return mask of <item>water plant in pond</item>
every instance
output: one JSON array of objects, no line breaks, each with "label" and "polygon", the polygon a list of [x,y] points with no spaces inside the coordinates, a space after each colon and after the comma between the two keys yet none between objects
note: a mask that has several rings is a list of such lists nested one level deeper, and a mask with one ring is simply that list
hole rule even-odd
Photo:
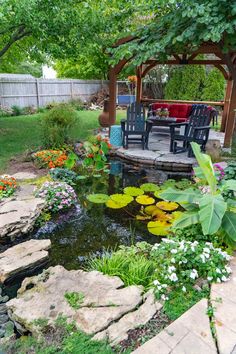
[{"label": "water plant in pond", "polygon": [[0,178],[0,199],[10,197],[15,191],[17,187],[17,183],[15,178],[13,177],[8,176],[4,176]]},{"label": "water plant in pond", "polygon": [[108,139],[107,138],[103,138],[99,135],[95,136],[97,137],[93,137],[88,141],[84,142],[82,148],[84,160],[83,161],[83,165],[88,168],[93,170],[93,169],[98,171],[102,170],[107,169],[107,159],[106,155],[107,155],[111,146]]},{"label": "water plant in pond", "polygon": [[201,182],[201,185],[199,189],[195,189],[189,188],[183,191],[172,188],[168,188],[167,190],[159,194],[162,199],[179,203],[186,209],[186,213],[174,223],[174,227],[179,228],[183,228],[195,224],[200,223],[204,235],[212,235],[218,232],[224,235],[224,241],[227,243],[235,246],[236,242],[236,203],[235,199],[228,199],[224,198],[224,193],[229,190],[236,191],[236,180],[224,180],[218,181],[214,169],[211,159],[208,155],[201,153],[199,145],[195,143],[192,143],[192,147],[199,165],[195,170],[195,173]]},{"label": "water plant in pond", "polygon": [[57,212],[66,209],[76,204],[77,198],[76,194],[73,188],[68,184],[64,182],[47,182],[42,185],[42,187],[36,192],[36,196],[45,199],[46,203],[46,207],[48,211]]},{"label": "water plant in pond", "polygon": [[[134,187],[130,186],[124,188],[124,194],[114,194],[109,196],[102,194],[91,194],[86,197],[90,202],[99,203],[105,203],[108,208],[115,209],[122,209],[135,219],[144,222],[148,222],[147,227],[149,232],[155,235],[164,236],[168,234],[170,227],[176,219],[182,215],[181,211],[173,213],[179,206],[176,202],[169,202],[163,201],[159,202],[155,205],[152,205],[157,202],[154,197],[159,187],[154,188],[155,185],[150,183],[150,184],[147,183],[144,188],[149,190],[146,195],[142,188]],[[130,205],[130,208],[126,208],[126,207]],[[135,211],[133,210],[135,206]],[[134,200],[135,204],[133,202]]]}]

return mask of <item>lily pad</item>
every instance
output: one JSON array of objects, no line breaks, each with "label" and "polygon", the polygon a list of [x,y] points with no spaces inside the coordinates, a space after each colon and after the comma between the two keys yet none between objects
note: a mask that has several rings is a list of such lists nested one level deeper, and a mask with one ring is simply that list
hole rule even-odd
[{"label": "lily pad", "polygon": [[156,204],[156,206],[160,209],[166,211],[172,211],[176,210],[179,206],[177,203],[173,202],[163,201],[161,201]]},{"label": "lily pad", "polygon": [[124,207],[128,205],[129,203],[133,201],[134,198],[132,196],[124,194],[113,194],[112,196],[111,194],[109,200],[107,200],[106,205],[107,207],[115,209],[119,209]]},{"label": "lily pad", "polygon": [[151,234],[158,236],[163,236],[167,235],[170,227],[170,226],[171,225],[164,221],[159,221],[160,220],[156,221],[151,221],[147,224],[148,230]]},{"label": "lily pad", "polygon": [[145,192],[154,192],[160,189],[161,188],[157,185],[153,183],[145,183],[141,185],[140,188]]},{"label": "lily pad", "polygon": [[87,198],[90,202],[100,204],[105,203],[109,200],[109,196],[105,194],[91,194],[87,196]]},{"label": "lily pad", "polygon": [[170,221],[171,219],[171,215],[167,214],[163,211],[156,207],[157,208],[153,211],[152,216],[155,220],[162,221]]},{"label": "lily pad", "polygon": [[133,187],[128,187],[124,188],[124,193],[126,194],[134,197],[139,196],[144,194],[144,192],[141,188]]},{"label": "lily pad", "polygon": [[147,215],[152,215],[155,210],[158,209],[159,210],[155,205],[151,205],[146,207],[145,208],[144,210]]},{"label": "lily pad", "polygon": [[174,221],[180,218],[183,214],[183,212],[179,211],[174,211],[171,215],[173,221]]},{"label": "lily pad", "polygon": [[136,197],[136,202],[143,205],[149,205],[155,203],[155,199],[146,195],[141,195]]}]

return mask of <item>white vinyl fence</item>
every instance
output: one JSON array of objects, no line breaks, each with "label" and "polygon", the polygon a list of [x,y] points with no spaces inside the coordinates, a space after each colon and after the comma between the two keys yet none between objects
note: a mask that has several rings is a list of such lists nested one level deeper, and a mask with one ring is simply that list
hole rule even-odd
[{"label": "white vinyl fence", "polygon": [[67,79],[63,80],[55,79],[18,78],[10,78],[4,77],[0,79],[0,103],[1,105],[10,107],[14,105],[21,107],[33,106],[38,107],[43,107],[49,103],[54,102],[66,102],[72,99],[80,99],[84,102],[89,100],[92,95],[96,93],[101,89],[108,89],[108,81],[96,80],[77,80]]}]

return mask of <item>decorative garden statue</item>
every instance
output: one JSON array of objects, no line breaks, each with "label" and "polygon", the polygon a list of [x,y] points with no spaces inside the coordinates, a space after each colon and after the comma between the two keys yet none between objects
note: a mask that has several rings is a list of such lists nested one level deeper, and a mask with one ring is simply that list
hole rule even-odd
[{"label": "decorative garden statue", "polygon": [[104,106],[103,111],[99,116],[98,118],[100,126],[106,128],[104,127],[108,127],[110,126],[109,121],[109,100],[110,99],[106,98],[104,100]]}]

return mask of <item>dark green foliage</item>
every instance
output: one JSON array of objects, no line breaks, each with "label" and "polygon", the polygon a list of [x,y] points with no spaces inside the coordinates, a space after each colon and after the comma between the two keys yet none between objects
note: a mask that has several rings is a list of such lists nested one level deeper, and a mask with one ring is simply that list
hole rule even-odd
[{"label": "dark green foliage", "polygon": [[203,298],[207,298],[209,294],[209,290],[207,286],[205,290],[200,291],[196,290],[191,287],[188,287],[186,292],[185,293],[180,289],[175,290],[171,292],[168,296],[169,300],[165,301],[163,310],[170,320],[175,320],[179,317],[191,307]]},{"label": "dark green foliage", "polygon": [[77,309],[79,309],[81,305],[83,302],[84,298],[84,294],[81,292],[66,292],[64,295],[64,296],[66,300],[72,308]]},{"label": "dark green foliage", "polygon": [[23,109],[20,107],[16,105],[14,105],[10,108],[12,108],[12,115],[14,116],[18,116],[23,114]]},{"label": "dark green foliage", "polygon": [[222,74],[219,70],[215,68],[210,71],[206,78],[202,94],[202,100],[209,101],[220,101],[224,100],[225,90],[225,80]]},{"label": "dark green foliage", "polygon": [[205,80],[206,75],[204,66],[198,66],[192,65],[194,66],[189,66],[179,67],[174,70],[173,71],[171,76],[165,87],[165,99],[188,100],[200,100],[201,98],[202,90]]},{"label": "dark green foliage", "polygon": [[225,174],[224,178],[225,180],[236,179],[236,161],[232,160],[233,161],[228,162],[228,164],[226,168],[224,170]]},{"label": "dark green foliage", "polygon": [[60,148],[63,144],[68,143],[71,136],[71,132],[74,125],[77,117],[76,112],[73,108],[65,104],[61,104],[53,108],[43,116],[41,121],[42,125],[43,141],[45,147],[50,148]]},{"label": "dark green foliage", "polygon": [[49,173],[52,179],[55,180],[63,181],[71,185],[74,185],[78,179],[78,175],[74,172],[68,169],[64,168],[55,168],[49,170]]}]

